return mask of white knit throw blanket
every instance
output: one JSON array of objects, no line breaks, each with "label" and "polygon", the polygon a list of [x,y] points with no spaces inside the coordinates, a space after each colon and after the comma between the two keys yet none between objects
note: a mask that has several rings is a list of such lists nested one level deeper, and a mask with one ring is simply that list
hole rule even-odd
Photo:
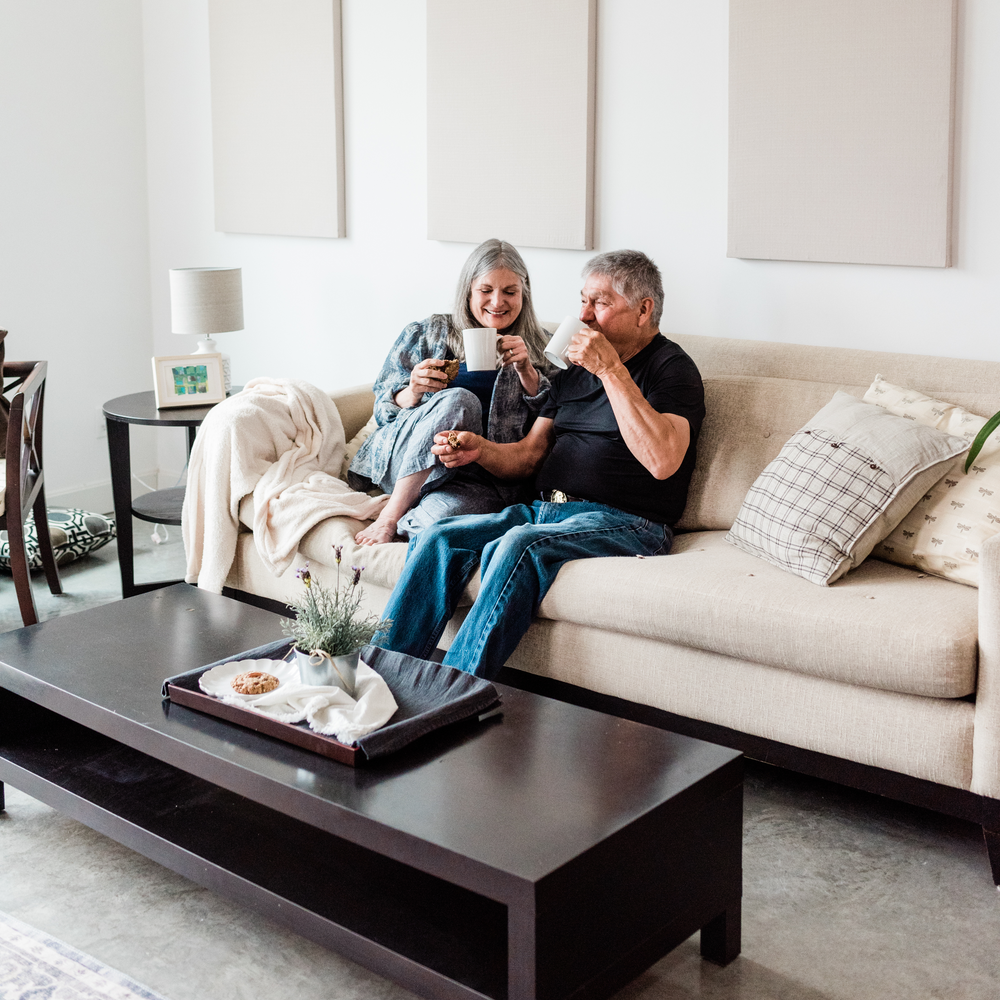
[{"label": "white knit throw blanket", "polygon": [[213,408],[200,426],[190,458],[182,524],[187,564],[186,581],[220,594],[234,560],[239,529],[239,503],[246,494],[254,493],[254,539],[259,556],[277,577],[292,564],[302,537],[321,520],[341,514],[365,521],[378,516],[388,497],[375,498],[353,491],[337,477],[345,452],[345,436],[338,409],[328,395],[305,381],[259,378],[249,381],[243,390]]}]

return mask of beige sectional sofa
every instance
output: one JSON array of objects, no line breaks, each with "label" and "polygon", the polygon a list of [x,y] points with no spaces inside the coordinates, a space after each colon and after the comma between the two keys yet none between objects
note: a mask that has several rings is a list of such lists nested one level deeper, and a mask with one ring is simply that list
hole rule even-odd
[{"label": "beige sectional sofa", "polygon": [[[504,680],[744,749],[751,756],[961,816],[983,826],[996,880],[1000,883],[1000,536],[981,548],[979,589],[871,558],[830,587],[820,587],[739,550],[724,540],[748,489],[789,438],[840,390],[862,397],[878,372],[887,380],[988,416],[1000,409],[1000,363],[687,336],[673,336],[696,360],[705,381],[708,413],[699,445],[698,467],[673,551],[668,557],[581,560],[565,565],[511,661]],[[352,540],[361,523],[338,518],[322,523],[306,536],[299,550],[317,576],[330,579],[333,544],[345,544],[345,564],[365,565],[367,597],[374,609],[382,608],[405,560],[403,543],[362,550]],[[274,579],[258,559],[249,530],[242,535],[228,585],[236,593],[282,602],[298,592],[293,572]],[[373,398],[368,386],[334,394],[349,439],[370,418]],[[240,508],[243,524],[252,525],[252,497]],[[478,581],[471,582],[462,604],[471,604]],[[458,622],[453,621],[445,635],[446,646]]]}]

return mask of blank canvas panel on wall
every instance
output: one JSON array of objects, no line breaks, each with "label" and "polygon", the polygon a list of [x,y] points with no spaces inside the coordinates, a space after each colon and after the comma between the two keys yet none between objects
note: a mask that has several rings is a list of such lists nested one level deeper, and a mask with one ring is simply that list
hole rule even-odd
[{"label": "blank canvas panel on wall", "polygon": [[730,0],[730,88],[729,257],[936,266],[950,266],[952,145],[956,0]]},{"label": "blank canvas panel on wall", "polygon": [[209,0],[216,229],[227,232],[334,237],[345,234],[344,217],[341,44],[341,0]]},{"label": "blank canvas panel on wall", "polygon": [[493,236],[526,246],[585,249],[593,248],[593,145],[597,0],[427,0],[428,110],[428,239],[477,243]]}]

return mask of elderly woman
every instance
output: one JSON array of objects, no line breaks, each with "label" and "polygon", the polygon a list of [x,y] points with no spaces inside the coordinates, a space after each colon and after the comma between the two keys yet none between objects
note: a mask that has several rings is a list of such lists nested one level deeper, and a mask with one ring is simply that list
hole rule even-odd
[{"label": "elderly woman", "polygon": [[[439,519],[458,514],[497,512],[520,498],[518,485],[499,481],[476,465],[449,471],[431,451],[435,433],[446,430],[469,430],[501,443],[521,440],[546,396],[549,383],[542,371],[546,338],[532,307],[528,272],[518,251],[511,245],[492,238],[475,249],[466,262],[459,279],[453,315],[435,315],[407,326],[394,344],[375,384],[375,416],[379,426],[360,447],[349,471],[349,481],[357,490],[375,485],[391,495],[379,518],[355,537],[360,545],[392,541],[398,534],[407,537]],[[476,327],[493,328],[498,334],[498,369],[491,371],[466,371],[461,330]],[[443,369],[448,359],[462,362],[457,376],[450,382]]]}]

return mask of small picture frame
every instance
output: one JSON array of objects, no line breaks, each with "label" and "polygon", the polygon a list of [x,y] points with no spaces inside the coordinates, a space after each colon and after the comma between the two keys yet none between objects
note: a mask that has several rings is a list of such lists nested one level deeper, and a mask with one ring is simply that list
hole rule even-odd
[{"label": "small picture frame", "polygon": [[221,353],[205,353],[154,357],[152,359],[156,405],[158,409],[173,407],[206,406],[220,402],[226,398]]}]

